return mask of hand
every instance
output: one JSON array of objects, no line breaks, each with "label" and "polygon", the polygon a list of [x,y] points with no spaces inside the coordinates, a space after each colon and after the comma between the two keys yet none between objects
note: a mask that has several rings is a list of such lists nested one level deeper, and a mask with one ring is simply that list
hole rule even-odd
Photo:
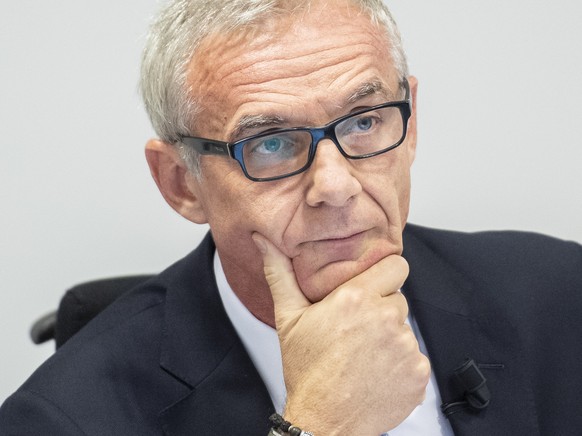
[{"label": "hand", "polygon": [[263,255],[264,270],[274,301],[277,332],[280,340],[287,397],[285,419],[317,435],[352,434],[376,436],[392,429],[402,422],[424,398],[426,386],[430,377],[430,365],[427,358],[420,352],[415,336],[405,321],[409,312],[405,298],[399,291],[408,274],[408,264],[401,256],[391,255],[340,286],[319,302],[313,304],[308,301],[297,284],[291,261],[270,242],[260,235],[254,233],[253,238]]}]

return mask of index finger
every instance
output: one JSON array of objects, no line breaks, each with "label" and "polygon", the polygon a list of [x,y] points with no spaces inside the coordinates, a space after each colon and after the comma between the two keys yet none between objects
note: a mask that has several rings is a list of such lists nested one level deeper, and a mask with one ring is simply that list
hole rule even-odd
[{"label": "index finger", "polygon": [[409,273],[409,267],[407,262],[402,256],[396,255],[391,255],[382,259],[360,274],[354,277],[339,287],[340,288],[348,286],[365,289],[368,291],[376,293],[382,297],[386,297],[398,291],[404,283]]}]

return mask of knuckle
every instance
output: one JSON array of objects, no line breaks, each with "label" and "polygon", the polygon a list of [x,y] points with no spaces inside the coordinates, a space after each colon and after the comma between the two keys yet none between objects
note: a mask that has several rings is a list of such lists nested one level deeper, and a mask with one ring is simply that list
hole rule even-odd
[{"label": "knuckle", "polygon": [[283,277],[278,272],[277,268],[276,268],[272,266],[265,265],[263,269],[265,277],[265,278],[267,282],[271,288],[275,287],[281,283],[283,279]]},{"label": "knuckle", "polygon": [[412,368],[411,381],[413,381],[412,385],[417,389],[419,393],[424,392],[430,380],[431,374],[431,366],[429,361],[427,357],[418,351],[418,355],[416,361],[411,367]]},{"label": "knuckle", "polygon": [[418,369],[419,375],[424,382],[425,386],[427,384],[430,378],[432,370],[431,365],[429,360],[425,355],[421,353],[420,361],[418,365]]},{"label": "knuckle", "polygon": [[405,258],[399,255],[390,255],[389,258],[389,263],[392,274],[398,274],[398,276],[404,280],[408,276],[409,272],[409,265]]},{"label": "knuckle", "polygon": [[361,306],[364,300],[364,294],[361,290],[351,286],[342,288],[335,296],[335,300],[338,307],[345,309],[353,309],[357,307]]},{"label": "knuckle", "polygon": [[401,292],[397,292],[394,296],[395,302],[401,309],[405,311],[405,315],[409,314],[408,313],[409,308],[408,303],[406,298]]},{"label": "knuckle", "polygon": [[405,275],[406,276],[408,276],[410,269],[409,265],[405,258],[401,256],[399,256],[397,257],[399,264],[400,268]]},{"label": "knuckle", "polygon": [[401,337],[402,347],[408,354],[409,358],[416,359],[419,354],[421,354],[419,350],[419,345],[417,340],[413,332],[409,326],[405,325],[404,330]]},{"label": "knuckle", "polygon": [[391,304],[386,306],[382,307],[380,317],[381,315],[381,322],[388,326],[396,326],[400,325],[400,319],[401,317],[400,312],[397,306]]}]

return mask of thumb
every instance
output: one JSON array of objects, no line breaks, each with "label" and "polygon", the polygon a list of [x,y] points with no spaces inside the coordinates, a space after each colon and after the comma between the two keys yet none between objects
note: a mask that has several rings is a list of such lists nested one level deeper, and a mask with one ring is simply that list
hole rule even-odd
[{"label": "thumb", "polygon": [[311,304],[304,295],[299,286],[296,279],[291,260],[268,240],[258,233],[254,233],[252,237],[263,258],[264,274],[271,291],[272,297],[274,302],[277,325],[291,318],[297,318]]}]

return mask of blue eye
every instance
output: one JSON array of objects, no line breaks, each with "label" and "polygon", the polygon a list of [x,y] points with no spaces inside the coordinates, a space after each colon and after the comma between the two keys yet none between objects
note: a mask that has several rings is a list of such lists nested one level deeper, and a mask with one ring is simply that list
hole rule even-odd
[{"label": "blue eye", "polygon": [[370,112],[354,116],[345,120],[336,127],[336,134],[340,137],[345,137],[351,135],[356,135],[358,136],[372,134],[377,132],[383,122],[382,114],[376,112]]},{"label": "blue eye", "polygon": [[271,173],[275,174],[280,173],[282,174],[295,171],[305,165],[308,160],[311,141],[311,136],[309,132],[303,131],[288,130],[251,138],[246,141],[242,150],[245,168],[248,173],[256,177],[271,177]]},{"label": "blue eye", "polygon": [[293,135],[274,135],[272,136],[268,136],[250,141],[247,145],[248,151],[256,155],[262,155],[264,159],[267,157],[271,158],[275,157],[280,158],[286,158],[295,154],[296,140]]},{"label": "blue eye", "polygon": [[373,123],[372,118],[370,117],[364,117],[357,119],[356,124],[359,129],[364,130],[368,130],[372,127]]},{"label": "blue eye", "polygon": [[273,153],[279,151],[281,148],[283,144],[281,143],[283,142],[280,138],[276,137],[271,137],[265,139],[262,144],[262,148],[267,152]]}]

